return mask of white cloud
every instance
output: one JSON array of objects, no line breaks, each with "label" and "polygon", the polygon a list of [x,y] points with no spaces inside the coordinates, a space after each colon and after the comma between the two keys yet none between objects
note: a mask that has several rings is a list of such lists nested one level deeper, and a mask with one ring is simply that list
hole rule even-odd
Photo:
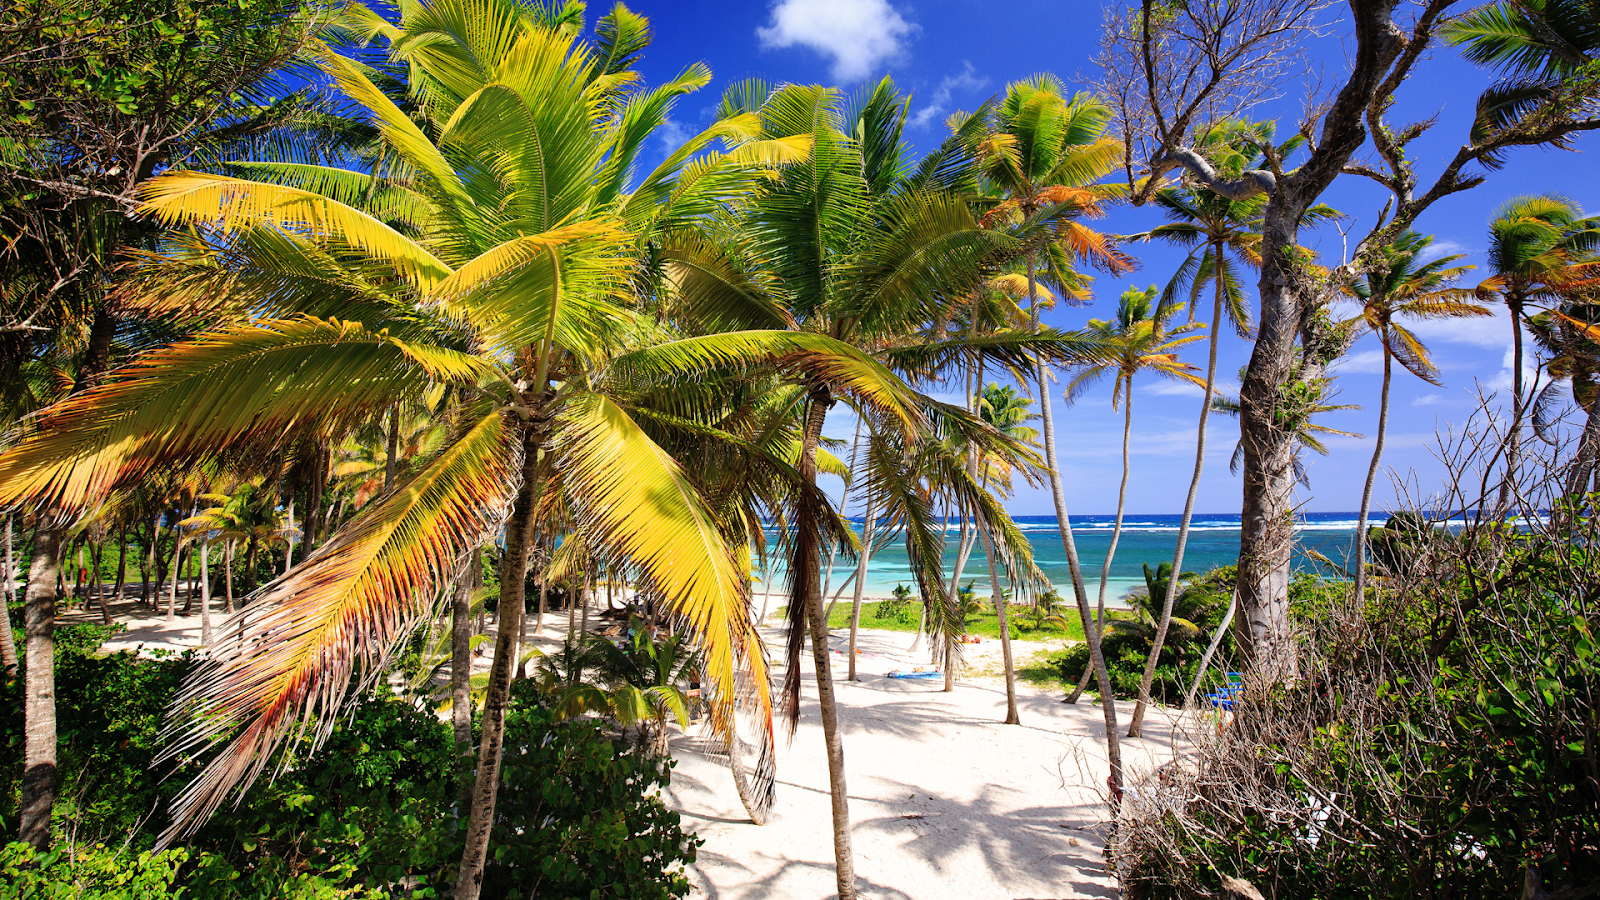
[{"label": "white cloud", "polygon": [[1329,367],[1341,374],[1378,374],[1382,373],[1383,353],[1381,348],[1377,348],[1349,354],[1336,360]]},{"label": "white cloud", "polygon": [[911,116],[911,124],[918,128],[926,127],[948,111],[954,90],[975,91],[984,87],[988,82],[987,77],[979,77],[971,63],[964,60],[961,71],[942,79],[930,96],[929,105],[919,110]]},{"label": "white cloud", "polygon": [[1417,320],[1408,322],[1406,326],[1425,343],[1431,346],[1435,342],[1465,344],[1492,349],[1501,349],[1511,346],[1512,336],[1509,312],[1502,305],[1494,305],[1494,316],[1479,317]]},{"label": "white cloud", "polygon": [[780,0],[772,9],[770,25],[756,29],[763,48],[807,47],[833,59],[832,77],[840,82],[853,83],[868,77],[878,64],[903,52],[903,42],[917,31],[916,27],[908,22],[885,0]]},{"label": "white cloud", "polygon": [[660,139],[664,153],[671,153],[676,150],[686,141],[695,134],[693,130],[676,120],[667,119],[656,129],[656,134]]},{"label": "white cloud", "polygon": [[[1427,262],[1453,255],[1463,255],[1470,256],[1479,252],[1476,248],[1448,239],[1434,241],[1421,255],[1421,261]],[[1464,277],[1471,280],[1473,273],[1467,273]],[[1456,264],[1464,264],[1467,260],[1462,260]]]},{"label": "white cloud", "polygon": [[1421,407],[1439,405],[1445,401],[1444,395],[1436,393],[1429,393],[1417,397],[1413,399],[1411,405]]}]

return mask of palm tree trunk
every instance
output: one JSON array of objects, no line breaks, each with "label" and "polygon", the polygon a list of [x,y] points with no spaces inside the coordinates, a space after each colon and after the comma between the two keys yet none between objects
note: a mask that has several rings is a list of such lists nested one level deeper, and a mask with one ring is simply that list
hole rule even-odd
[{"label": "palm tree trunk", "polygon": [[[803,593],[803,613],[809,629],[828,767],[837,883],[839,900],[855,900],[856,895],[842,736],[839,729],[837,702],[832,676],[827,623],[824,615],[820,578],[820,550],[814,521],[800,521],[797,553],[803,556],[797,577],[796,593]],[[803,439],[799,474],[810,484],[816,484],[816,454],[831,397],[825,387],[812,390]],[[813,518],[809,498],[802,501],[801,519]]]},{"label": "palm tree trunk", "polygon": [[258,536],[252,531],[248,540],[245,564],[246,568],[244,592],[247,598],[255,589],[257,557],[259,545]]},{"label": "palm tree trunk", "polygon": [[863,528],[862,550],[858,562],[852,606],[850,633],[848,649],[848,671],[847,680],[856,682],[857,643],[860,618],[863,603],[864,583],[872,552],[872,544],[875,521],[875,509],[869,492]]},{"label": "palm tree trunk", "polygon": [[18,666],[18,657],[12,625],[9,615],[9,607],[15,592],[15,576],[13,556],[13,514],[8,512],[5,517],[5,527],[3,571],[3,592],[0,592],[0,666],[8,676],[15,672]]},{"label": "palm tree trunk", "polygon": [[1524,414],[1523,391],[1523,337],[1521,323],[1523,300],[1519,289],[1514,286],[1507,296],[1507,303],[1510,309],[1513,329],[1513,414],[1506,440],[1506,463],[1505,474],[1500,486],[1495,511],[1495,518],[1502,518],[1510,508],[1512,490],[1515,486],[1520,455],[1521,432]]},{"label": "palm tree trunk", "polygon": [[201,612],[201,634],[202,647],[209,648],[212,642],[212,627],[210,611],[211,603],[211,591],[208,562],[210,546],[202,540],[199,546],[200,554]]},{"label": "palm tree trunk", "polygon": [[[1099,635],[1094,631],[1093,613],[1090,607],[1067,508],[1057,455],[1049,381],[1043,361],[1036,357],[1034,362],[1045,448],[1045,458],[1059,530],[1067,560],[1075,597],[1101,694],[1110,777],[1114,786],[1120,790],[1123,777],[1114,693],[1101,649]],[[1033,253],[1029,252],[1027,264],[1028,291],[1032,326],[1038,327],[1037,287]]]},{"label": "palm tree trunk", "polygon": [[999,560],[996,553],[992,534],[986,528],[983,532],[987,564],[991,580],[992,600],[996,610],[1001,642],[1007,701],[1007,712],[1004,724],[1021,725],[1016,702],[1015,673],[1009,630],[1007,604],[1002,592],[998,574]]},{"label": "palm tree trunk", "polygon": [[472,566],[479,565],[476,547],[458,576],[452,597],[451,614],[451,677],[452,723],[457,752],[464,754],[471,741],[470,675],[471,665],[470,643],[471,635],[470,611],[472,587]]},{"label": "palm tree trunk", "polygon": [[494,817],[504,739],[504,727],[514,666],[520,653],[519,637],[524,618],[526,573],[536,508],[543,485],[541,469],[542,452],[532,426],[524,424],[522,439],[524,456],[521,483],[505,531],[505,543],[500,572],[500,595],[495,654],[490,670],[462,858],[454,895],[455,900],[479,900]]},{"label": "palm tree trunk", "polygon": [[286,509],[288,534],[285,535],[285,560],[283,574],[287,575],[293,567],[294,540],[292,533],[295,528],[294,516],[295,512],[295,498],[291,495]]},{"label": "palm tree trunk", "polygon": [[100,612],[103,625],[110,625],[112,621],[107,599],[103,590],[102,564],[105,546],[103,541],[97,541],[90,553],[93,568],[90,588]]},{"label": "palm tree trunk", "polygon": [[176,616],[176,599],[178,587],[178,583],[181,579],[181,568],[182,540],[174,526],[174,551],[171,566],[171,575],[172,579],[169,592],[166,619],[169,623],[174,621]]},{"label": "palm tree trunk", "polygon": [[113,590],[112,603],[121,603],[124,598],[124,592],[126,580],[126,559],[128,544],[128,539],[126,526],[119,528],[119,556],[116,580]]},{"label": "palm tree trunk", "polygon": [[[1122,444],[1122,471],[1117,508],[1110,543],[1102,567],[1096,609],[1095,634],[1103,637],[1109,572],[1119,540],[1124,517],[1126,492],[1130,476],[1131,404],[1131,375],[1127,387],[1124,438]],[[1086,688],[1092,672],[1091,667],[1086,666],[1074,690],[1065,700],[1070,704],[1075,704]]]},{"label": "palm tree trunk", "polygon": [[233,579],[234,555],[236,539],[230,537],[226,545],[224,562],[225,570],[224,576],[225,596],[225,613],[230,615],[234,612]]},{"label": "palm tree trunk", "polygon": [[66,536],[66,530],[49,524],[46,512],[36,528],[24,609],[24,618],[27,661],[24,678],[24,772],[21,786],[19,838],[41,852],[49,848],[51,836],[50,823],[57,783],[56,719],[54,669],[54,634],[60,549]]},{"label": "palm tree trunk", "polygon": [[141,563],[141,578],[142,582],[140,598],[141,602],[153,610],[157,608],[157,602],[151,590],[150,577],[157,569],[157,550],[160,515],[158,514],[151,524],[150,538],[146,554]]},{"label": "palm tree trunk", "polygon": [[1364,486],[1358,519],[1354,564],[1354,596],[1357,603],[1363,602],[1366,578],[1367,536],[1367,525],[1372,495],[1385,441],[1391,379],[1392,357],[1389,351],[1386,334],[1379,334],[1383,355],[1383,376],[1380,398],[1380,411],[1375,446]]},{"label": "palm tree trunk", "polygon": [[1587,413],[1585,425],[1580,438],[1578,450],[1573,461],[1567,480],[1564,493],[1568,496],[1575,499],[1585,493],[1600,454],[1600,397],[1590,403]]},{"label": "palm tree trunk", "polygon": [[1200,481],[1203,473],[1208,422],[1215,383],[1217,353],[1222,321],[1225,284],[1222,274],[1222,249],[1219,243],[1213,250],[1217,254],[1213,268],[1215,275],[1214,304],[1208,353],[1207,381],[1198,425],[1195,463],[1178,532],[1173,564],[1160,619],[1141,680],[1139,697],[1130,722],[1129,737],[1140,737],[1143,717],[1148,706],[1156,667],[1168,632],[1182,571],[1183,559]]},{"label": "palm tree trunk", "polygon": [[1231,592],[1230,600],[1223,617],[1216,629],[1208,646],[1200,661],[1194,678],[1184,700],[1184,709],[1191,708],[1210,661],[1219,647],[1234,617],[1237,606],[1237,589]]}]

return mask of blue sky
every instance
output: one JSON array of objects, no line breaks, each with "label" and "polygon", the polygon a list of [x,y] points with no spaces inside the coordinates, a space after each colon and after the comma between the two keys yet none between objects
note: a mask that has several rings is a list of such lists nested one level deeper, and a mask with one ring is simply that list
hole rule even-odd
[{"label": "blue sky", "polygon": [[[888,74],[912,97],[909,139],[919,152],[933,148],[944,134],[943,118],[953,110],[972,108],[1010,82],[1046,70],[1068,81],[1090,79],[1105,5],[1099,2],[1010,0],[787,0],[748,2],[637,0],[629,6],[652,19],[657,39],[640,66],[648,80],[659,83],[697,60],[710,65],[716,80],[680,105],[672,132],[685,135],[707,123],[721,90],[742,78],[837,85],[848,91]],[[1432,454],[1436,431],[1466,420],[1477,387],[1505,389],[1510,380],[1510,323],[1504,313],[1492,319],[1416,326],[1442,368],[1442,388],[1397,370],[1385,463],[1428,491],[1443,474]],[[1466,263],[1482,263],[1487,221],[1506,198],[1525,193],[1562,192],[1593,212],[1600,209],[1599,182],[1588,153],[1600,146],[1591,137],[1576,144],[1577,151],[1521,150],[1483,186],[1438,203],[1417,225],[1445,252],[1467,254]],[[1152,380],[1136,387],[1130,512],[1180,512],[1192,464],[1199,391]],[[1331,439],[1329,457],[1308,456],[1311,485],[1298,496],[1308,511],[1355,510],[1371,451],[1381,366],[1371,337],[1359,341],[1339,368],[1339,402],[1361,405],[1364,409],[1327,415],[1322,423],[1369,437]],[[1075,513],[1113,512],[1120,469],[1121,414],[1111,411],[1108,385],[1067,410],[1054,390],[1058,441],[1070,508]],[[1440,48],[1403,88],[1392,119],[1407,121],[1439,113],[1436,128],[1412,146],[1425,185],[1461,143],[1477,95],[1491,77]],[[1143,268],[1125,279],[1100,278],[1088,307],[1057,310],[1049,324],[1067,329],[1113,314],[1117,297],[1127,286],[1165,283],[1182,254],[1152,245],[1133,245]],[[1213,419],[1198,510],[1229,513],[1239,509],[1240,483],[1227,469],[1238,431],[1229,419]],[[1347,176],[1325,193],[1323,200],[1356,219],[1352,235],[1365,233],[1383,205],[1377,185]],[[1349,47],[1339,22],[1307,54],[1305,75],[1331,87],[1341,83]],[[1135,234],[1162,221],[1153,209],[1122,207],[1098,223],[1107,232]],[[1224,334],[1218,377],[1231,385],[1250,350],[1243,340]],[[1283,116],[1280,134],[1293,129],[1304,85],[1295,83],[1281,103],[1257,111],[1260,118]],[[1010,505],[1017,515],[1052,512],[1047,492],[1022,490]],[[1328,229],[1302,238],[1333,258],[1340,254],[1339,233]],[[1395,503],[1389,480],[1381,477],[1374,501],[1381,510]],[[836,415],[828,431],[848,438],[850,422]],[[1191,361],[1204,365],[1203,344],[1197,344]]]}]

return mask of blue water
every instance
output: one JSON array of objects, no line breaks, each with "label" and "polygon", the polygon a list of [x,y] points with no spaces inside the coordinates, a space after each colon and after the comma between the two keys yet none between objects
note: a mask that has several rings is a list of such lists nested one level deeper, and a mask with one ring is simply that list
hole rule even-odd
[{"label": "blue water", "polygon": [[[1107,583],[1107,599],[1114,602],[1135,586],[1143,586],[1142,563],[1172,562],[1181,515],[1126,515],[1123,528]],[[1240,535],[1239,514],[1196,514],[1192,519],[1183,566],[1185,571],[1202,572],[1237,561]],[[1357,513],[1304,513],[1297,519],[1295,569],[1315,569],[1305,551],[1314,549],[1342,565],[1353,551]],[[1065,597],[1070,593],[1070,576],[1055,516],[1016,516],[1015,520],[1029,540],[1038,566]],[[1091,598],[1097,593],[1101,568],[1109,546],[1114,520],[1113,515],[1085,515],[1072,517],[1074,539]],[[870,560],[865,592],[871,596],[887,595],[900,583],[914,588],[902,540],[897,540]],[[963,570],[962,583],[975,579],[979,595],[990,594],[988,570],[980,542]],[[959,535],[958,525],[950,524],[944,557],[946,578],[955,565]],[[834,591],[854,572],[854,564],[841,557],[835,563],[829,593]],[[775,589],[784,585],[781,561],[774,561],[770,579]]]}]

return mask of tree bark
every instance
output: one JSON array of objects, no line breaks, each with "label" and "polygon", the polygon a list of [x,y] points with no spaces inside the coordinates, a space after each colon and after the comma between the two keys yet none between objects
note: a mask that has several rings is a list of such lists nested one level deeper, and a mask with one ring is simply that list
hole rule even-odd
[{"label": "tree bark", "polygon": [[236,539],[230,538],[226,544],[224,565],[225,569],[224,585],[225,589],[225,613],[230,615],[234,612],[233,581],[234,555]]},{"label": "tree bark", "polygon": [[[806,576],[801,588],[804,593],[804,611],[810,636],[829,775],[833,835],[839,900],[854,900],[856,893],[843,745],[838,723],[837,699],[832,677],[827,624],[822,603],[820,550],[816,538],[814,523],[802,523],[798,551],[806,556],[800,569]],[[803,437],[800,475],[809,484],[816,484],[816,454],[831,397],[825,387],[812,390]]]},{"label": "tree bark", "polygon": [[1523,397],[1523,332],[1521,321],[1524,304],[1520,286],[1513,284],[1507,294],[1506,301],[1511,313],[1513,333],[1513,364],[1512,368],[1513,414],[1506,438],[1506,455],[1505,474],[1499,489],[1495,512],[1496,519],[1503,518],[1509,511],[1520,458],[1521,431],[1525,412]]},{"label": "tree bark", "polygon": [[3,564],[3,592],[0,592],[0,667],[8,677],[17,671],[19,660],[10,615],[9,606],[15,595],[15,575],[13,553],[13,513],[7,513],[5,519],[4,557]]},{"label": "tree bark", "polygon": [[471,566],[480,565],[475,547],[459,575],[453,592],[451,610],[451,677],[452,723],[454,738],[459,753],[465,753],[471,742],[470,678],[472,661],[470,647],[471,634],[470,609],[473,580]]},{"label": "tree bark", "polygon": [[519,638],[523,622],[528,552],[535,521],[535,512],[542,487],[540,467],[541,453],[532,426],[523,425],[523,477],[505,530],[505,551],[501,559],[499,608],[495,653],[489,676],[463,853],[454,896],[456,900],[479,900],[494,819],[504,738],[504,727],[514,666],[520,653]]},{"label": "tree bark", "polygon": [[171,573],[172,579],[170,587],[166,617],[167,622],[174,622],[176,615],[176,600],[178,583],[181,579],[181,557],[183,546],[183,542],[174,525],[174,551],[171,566]]},{"label": "tree bark", "polygon": [[285,537],[285,560],[283,574],[287,575],[293,567],[294,540],[292,533],[295,528],[294,518],[295,510],[295,499],[291,495],[286,509],[289,534]]},{"label": "tree bark", "polygon": [[1580,438],[1578,449],[1566,482],[1564,494],[1576,500],[1585,493],[1595,470],[1597,457],[1600,457],[1600,398],[1593,399],[1587,411],[1585,425]]},{"label": "tree bark", "polygon": [[[1207,428],[1215,382],[1218,346],[1220,335],[1226,286],[1222,274],[1222,244],[1218,241],[1214,246],[1214,303],[1209,344],[1206,385],[1198,423],[1195,463],[1178,532],[1171,577],[1169,578],[1161,616],[1141,680],[1139,695],[1130,723],[1128,737],[1140,737],[1142,721],[1150,701],[1150,693],[1159,657],[1168,633],[1179,586],[1186,546],[1199,486],[1203,474],[1207,437]],[[1131,408],[1131,387],[1128,401]]]},{"label": "tree bark", "polygon": [[1355,554],[1354,586],[1353,595],[1357,603],[1364,602],[1366,577],[1367,539],[1368,519],[1371,499],[1384,448],[1391,381],[1392,357],[1389,351],[1387,334],[1379,334],[1383,355],[1383,376],[1380,398],[1380,410],[1374,451],[1370,463],[1363,491],[1358,519]]},{"label": "tree bark", "polygon": [[209,547],[202,539],[199,545],[200,557],[201,609],[201,634],[202,647],[209,648],[212,642],[212,627],[210,611],[211,603],[211,593],[208,563]]},{"label": "tree bark", "polygon": [[24,684],[24,770],[21,788],[19,839],[42,851],[47,850],[51,840],[51,817],[57,784],[56,714],[54,672],[54,643],[59,555],[67,529],[50,524],[46,512],[36,528],[24,610],[26,657]]},{"label": "tree bark", "polygon": [[[1109,573],[1119,541],[1124,517],[1126,492],[1130,476],[1131,400],[1131,377],[1128,384],[1124,435],[1122,446],[1122,471],[1117,508],[1110,543],[1102,566],[1096,608],[1095,635],[1103,640],[1106,601]],[[1074,690],[1065,700],[1070,704],[1075,704],[1086,688],[1093,672],[1092,667],[1086,666]]]},{"label": "tree bark", "polygon": [[1001,588],[998,572],[999,559],[996,553],[992,534],[984,528],[983,537],[991,582],[992,600],[996,610],[1001,643],[1007,702],[1007,711],[1004,724],[1021,725],[1016,702],[1015,673],[1009,630],[1007,603]]},{"label": "tree bark", "polygon": [[1214,632],[1210,642],[1198,665],[1196,674],[1185,697],[1184,708],[1190,708],[1194,702],[1194,698],[1203,679],[1207,666],[1219,647],[1234,617],[1237,606],[1237,590],[1231,593],[1230,600],[1223,618]]},{"label": "tree bark", "polygon": [[128,546],[127,531],[124,527],[119,529],[119,556],[116,580],[113,590],[112,603],[119,603],[123,602],[126,577],[126,558]]},{"label": "tree bark", "polygon": [[156,546],[158,542],[160,514],[158,514],[151,525],[149,542],[145,554],[141,560],[141,588],[140,599],[142,603],[153,610],[157,608],[157,603],[151,589],[150,578],[157,568],[156,562],[157,554]]},{"label": "tree bark", "polygon": [[852,605],[850,634],[848,649],[848,669],[847,680],[856,682],[857,643],[860,618],[863,602],[864,583],[872,552],[873,531],[875,522],[875,511],[869,491],[863,528],[862,551],[858,561]]},{"label": "tree bark", "polygon": [[[1036,357],[1034,362],[1045,448],[1045,460],[1051,486],[1053,503],[1075,597],[1101,696],[1110,778],[1115,789],[1119,791],[1124,780],[1114,693],[1101,649],[1099,636],[1094,629],[1093,614],[1089,603],[1067,508],[1057,455],[1049,381],[1043,361]],[[1032,325],[1038,328],[1037,288],[1033,257],[1030,252],[1027,264],[1028,290]]]}]

